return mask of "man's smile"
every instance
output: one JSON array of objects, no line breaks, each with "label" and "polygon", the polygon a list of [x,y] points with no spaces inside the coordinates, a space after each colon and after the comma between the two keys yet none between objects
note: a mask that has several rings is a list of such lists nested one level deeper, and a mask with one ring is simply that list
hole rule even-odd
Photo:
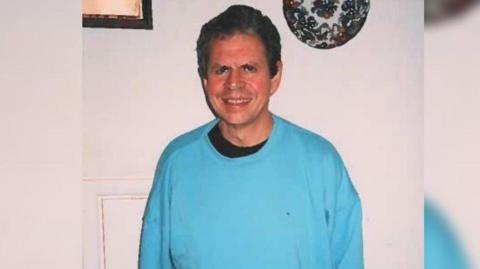
[{"label": "man's smile", "polygon": [[252,98],[223,98],[222,101],[228,105],[245,105],[251,102],[252,100]]}]

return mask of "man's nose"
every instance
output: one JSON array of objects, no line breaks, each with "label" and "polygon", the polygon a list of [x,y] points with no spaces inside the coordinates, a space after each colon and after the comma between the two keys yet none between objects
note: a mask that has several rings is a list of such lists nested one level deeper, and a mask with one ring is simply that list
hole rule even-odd
[{"label": "man's nose", "polygon": [[244,85],[243,79],[242,76],[241,71],[237,69],[232,69],[229,73],[227,79],[227,88],[233,90],[242,88]]}]

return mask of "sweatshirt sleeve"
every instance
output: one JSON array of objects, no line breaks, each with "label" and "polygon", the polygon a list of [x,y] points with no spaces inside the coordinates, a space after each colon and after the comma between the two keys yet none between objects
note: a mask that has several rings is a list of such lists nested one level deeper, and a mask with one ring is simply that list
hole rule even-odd
[{"label": "sweatshirt sleeve", "polygon": [[361,203],[359,197],[339,156],[338,155],[336,172],[337,182],[337,186],[335,207],[331,230],[331,241],[334,269],[364,269],[363,252],[362,225],[362,216]]},{"label": "sweatshirt sleeve", "polygon": [[143,222],[140,245],[139,258],[139,269],[169,269],[173,268],[170,255],[170,187],[171,175],[169,166],[167,162],[161,159],[158,164],[154,179],[147,203],[143,218]]}]

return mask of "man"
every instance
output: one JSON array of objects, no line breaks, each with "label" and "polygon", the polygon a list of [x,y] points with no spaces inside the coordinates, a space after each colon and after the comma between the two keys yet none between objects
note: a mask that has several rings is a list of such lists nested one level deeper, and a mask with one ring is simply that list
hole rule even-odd
[{"label": "man", "polygon": [[144,216],[139,263],[141,269],[218,269],[301,269],[359,269],[363,266],[360,200],[334,147],[323,138],[270,113],[268,107],[269,99],[279,87],[282,71],[280,36],[272,22],[259,11],[247,6],[232,6],[203,26],[197,42],[198,68],[208,103],[217,119],[177,138],[169,144],[161,156]]}]

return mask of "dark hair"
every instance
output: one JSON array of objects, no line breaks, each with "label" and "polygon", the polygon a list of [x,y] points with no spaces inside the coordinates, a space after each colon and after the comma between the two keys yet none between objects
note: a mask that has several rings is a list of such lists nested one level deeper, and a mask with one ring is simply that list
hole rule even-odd
[{"label": "dark hair", "polygon": [[277,62],[281,60],[281,51],[280,36],[276,27],[268,17],[263,15],[261,11],[245,5],[232,5],[222,13],[212,19],[202,26],[197,42],[197,50],[198,71],[201,78],[206,78],[212,40],[232,35],[238,32],[243,33],[249,33],[257,35],[261,40],[264,46],[269,68],[271,78],[277,73]]}]

